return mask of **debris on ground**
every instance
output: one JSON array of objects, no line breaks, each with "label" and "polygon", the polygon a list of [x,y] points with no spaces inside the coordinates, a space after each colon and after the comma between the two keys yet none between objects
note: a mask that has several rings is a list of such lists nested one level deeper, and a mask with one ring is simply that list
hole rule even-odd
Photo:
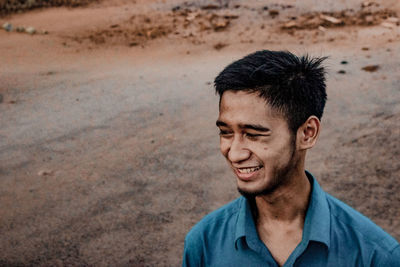
[{"label": "debris on ground", "polygon": [[47,7],[65,6],[74,7],[83,6],[93,2],[99,2],[99,0],[24,0],[5,0],[0,2],[0,15],[4,15],[16,13],[36,8]]},{"label": "debris on ground", "polygon": [[380,25],[386,28],[392,29],[396,27],[396,25],[392,23],[388,22],[382,22]]},{"label": "debris on ground", "polygon": [[220,43],[218,43],[213,46],[215,48],[213,49],[220,50],[226,47],[227,45],[228,47],[228,44],[219,42]]},{"label": "debris on ground", "polygon": [[5,31],[10,32],[13,30],[13,27],[11,23],[6,22],[6,23],[3,24],[2,27]]},{"label": "debris on ground", "polygon": [[270,11],[269,9],[269,15],[273,18],[279,15],[279,11],[275,9],[271,9]]},{"label": "debris on ground", "polygon": [[365,8],[366,7],[375,6],[379,6],[379,4],[375,2],[371,1],[364,1],[361,5],[361,7]]},{"label": "debris on ground", "polygon": [[284,29],[289,29],[296,28],[298,27],[298,23],[296,21],[292,20],[286,23],[281,27]]},{"label": "debris on ground", "polygon": [[218,33],[226,30],[231,26],[232,21],[239,18],[239,14],[231,10],[222,10],[219,6],[212,4],[197,7],[187,4],[173,7],[169,12],[161,11],[150,14],[142,15],[143,14],[133,15],[127,20],[120,23],[114,23],[104,29],[98,29],[83,33],[79,35],[68,37],[77,43],[89,42],[96,45],[111,44],[120,44],[130,46],[142,46],[148,41],[171,35],[189,40],[194,44],[198,44],[202,43],[200,37],[202,32],[210,33],[214,32]]},{"label": "debris on ground", "polygon": [[38,176],[50,176],[54,174],[54,171],[50,170],[41,170],[38,172]]},{"label": "debris on ground", "polygon": [[392,28],[399,25],[399,20],[395,11],[384,9],[373,10],[367,9],[363,9],[356,11],[349,9],[337,12],[314,12],[303,14],[297,17],[293,17],[288,21],[281,22],[281,29],[285,30],[298,29],[317,29],[320,27],[329,28],[345,26],[365,26],[378,25],[380,24],[385,27]]},{"label": "debris on ground", "polygon": [[214,31],[221,31],[225,29],[230,23],[230,19],[226,18],[222,16],[219,16],[213,13],[210,19],[211,24]]},{"label": "debris on ground", "polygon": [[321,14],[320,17],[323,20],[329,22],[333,24],[341,24],[342,22],[341,20],[331,16]]},{"label": "debris on ground", "polygon": [[[39,33],[41,34],[45,34],[45,35],[49,33],[47,30],[43,30],[39,31],[34,27],[30,26],[27,27],[23,26],[16,26],[15,29],[16,32],[21,33],[27,33],[31,35]],[[14,28],[12,24],[7,22],[2,25],[2,28],[8,32],[12,32]]]},{"label": "debris on ground", "polygon": [[369,72],[373,72],[377,71],[380,67],[379,65],[370,65],[363,67],[362,70]]},{"label": "debris on ground", "polygon": [[25,32],[31,35],[35,34],[36,33],[36,29],[33,27],[27,27],[25,30]]},{"label": "debris on ground", "polygon": [[25,32],[25,27],[23,26],[17,26],[16,28],[16,32]]},{"label": "debris on ground", "polygon": [[204,10],[219,9],[220,7],[220,6],[216,4],[208,4],[203,6],[200,8]]},{"label": "debris on ground", "polygon": [[397,25],[397,26],[400,25],[400,21],[399,18],[395,17],[390,17],[385,20],[388,22],[393,23]]}]

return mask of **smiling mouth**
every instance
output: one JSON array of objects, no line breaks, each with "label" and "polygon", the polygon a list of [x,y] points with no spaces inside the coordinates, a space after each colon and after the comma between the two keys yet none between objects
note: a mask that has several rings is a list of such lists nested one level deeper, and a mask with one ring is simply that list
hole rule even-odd
[{"label": "smiling mouth", "polygon": [[259,167],[242,168],[237,168],[237,171],[242,174],[249,174],[253,172],[257,171],[262,168],[260,167],[262,166],[257,166]]}]

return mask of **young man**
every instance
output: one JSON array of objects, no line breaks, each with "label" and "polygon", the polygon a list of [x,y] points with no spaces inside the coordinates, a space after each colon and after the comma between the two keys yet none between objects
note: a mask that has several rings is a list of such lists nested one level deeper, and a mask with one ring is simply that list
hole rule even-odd
[{"label": "young man", "polygon": [[220,97],[219,114],[217,125],[220,130],[220,149],[236,176],[237,188],[243,196],[209,214],[193,227],[186,237],[183,260],[183,266],[360,266],[400,266],[400,246],[398,242],[368,219],[350,207],[324,192],[311,174],[304,169],[306,151],[315,145],[321,129],[320,122],[326,100],[324,70],[321,64],[324,58],[297,57],[289,52],[265,51],[251,54],[227,66],[215,80],[215,88]]}]

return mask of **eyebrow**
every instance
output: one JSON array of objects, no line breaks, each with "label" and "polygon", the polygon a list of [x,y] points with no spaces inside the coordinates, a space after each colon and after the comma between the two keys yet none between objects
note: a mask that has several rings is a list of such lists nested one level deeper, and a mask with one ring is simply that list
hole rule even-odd
[{"label": "eyebrow", "polygon": [[216,121],[216,126],[219,127],[223,126],[227,127],[227,124],[219,120]]},{"label": "eyebrow", "polygon": [[[255,130],[261,132],[269,132],[270,130],[270,129],[261,125],[257,124],[240,124],[239,127],[243,129],[250,129]],[[219,127],[226,127],[228,126],[225,122],[218,120],[216,122],[216,126]]]}]

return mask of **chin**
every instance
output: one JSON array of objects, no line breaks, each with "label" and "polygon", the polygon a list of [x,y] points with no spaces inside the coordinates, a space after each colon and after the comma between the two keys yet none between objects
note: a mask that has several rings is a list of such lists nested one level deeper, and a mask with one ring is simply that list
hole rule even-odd
[{"label": "chin", "polygon": [[238,187],[237,189],[240,194],[244,197],[248,199],[251,199],[256,197],[259,196],[263,195],[264,194],[260,191],[253,191],[245,190],[241,188]]},{"label": "chin", "polygon": [[243,196],[249,198],[253,198],[257,196],[269,195],[270,194],[274,192],[279,186],[279,184],[269,184],[261,186],[260,186],[253,188],[248,187],[250,186],[242,186],[238,185],[237,188],[238,192]]}]

